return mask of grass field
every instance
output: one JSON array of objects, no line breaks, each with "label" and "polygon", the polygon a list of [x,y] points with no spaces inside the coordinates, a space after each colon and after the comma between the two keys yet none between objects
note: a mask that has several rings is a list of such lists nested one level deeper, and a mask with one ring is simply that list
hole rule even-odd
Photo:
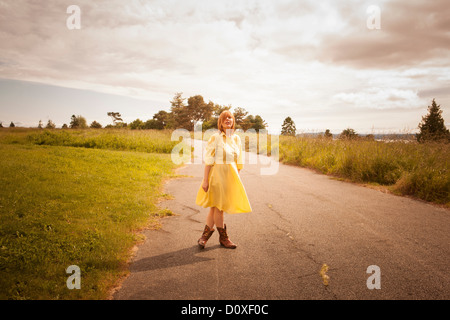
[{"label": "grass field", "polygon": [[[138,230],[157,222],[157,218],[171,213],[155,206],[159,198],[165,196],[161,190],[162,181],[173,174],[174,165],[168,153],[150,153],[27,144],[13,144],[0,143],[1,190],[0,195],[0,299],[105,299],[115,282],[127,272],[126,263],[130,256],[130,250],[139,239]],[[65,284],[69,274],[64,270],[71,265],[78,265],[81,270],[81,290],[69,290]],[[30,133],[19,132],[17,136],[19,140]],[[171,141],[161,141],[161,145]],[[7,135],[13,135],[9,129]]]}]

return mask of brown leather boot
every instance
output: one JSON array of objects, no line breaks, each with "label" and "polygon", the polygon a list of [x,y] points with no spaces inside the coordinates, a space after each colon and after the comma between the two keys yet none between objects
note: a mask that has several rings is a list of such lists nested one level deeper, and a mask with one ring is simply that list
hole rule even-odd
[{"label": "brown leather boot", "polygon": [[208,225],[205,225],[205,228],[202,234],[201,238],[198,239],[198,244],[201,249],[205,248],[206,243],[209,239],[215,230],[210,228]]},{"label": "brown leather boot", "polygon": [[217,227],[218,230],[220,235],[219,239],[220,245],[225,246],[223,247],[234,249],[237,247],[229,238],[226,231],[226,226],[224,223],[224,228]]}]

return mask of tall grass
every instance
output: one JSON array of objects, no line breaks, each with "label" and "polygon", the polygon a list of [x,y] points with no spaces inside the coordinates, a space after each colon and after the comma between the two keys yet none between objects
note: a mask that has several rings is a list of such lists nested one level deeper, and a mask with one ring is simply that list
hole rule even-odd
[{"label": "tall grass", "polygon": [[281,162],[315,169],[323,173],[341,177],[352,181],[386,186],[395,193],[403,195],[410,195],[424,200],[450,206],[450,144],[434,143],[419,144],[412,142],[393,141],[388,143],[380,141],[354,140],[338,140],[302,137],[294,137],[280,136],[280,142],[279,149]]},{"label": "tall grass", "polygon": [[84,129],[80,130],[68,129],[59,129],[47,130],[15,128],[5,128],[0,131],[0,142],[11,144],[29,144],[59,146],[66,146],[90,148],[155,153],[170,153],[174,146],[179,142],[171,141],[171,131],[167,130],[137,130],[115,129]]}]

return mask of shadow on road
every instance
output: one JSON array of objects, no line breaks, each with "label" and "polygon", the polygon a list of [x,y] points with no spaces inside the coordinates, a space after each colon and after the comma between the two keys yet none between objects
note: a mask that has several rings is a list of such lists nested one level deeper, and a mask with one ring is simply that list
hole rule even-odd
[{"label": "shadow on road", "polygon": [[155,256],[144,258],[136,261],[131,265],[130,272],[139,272],[166,268],[192,264],[205,261],[214,260],[214,259],[206,257],[199,256],[200,253],[206,252],[220,248],[220,245],[210,246],[202,250],[196,245],[191,247],[172,252],[167,253]]}]

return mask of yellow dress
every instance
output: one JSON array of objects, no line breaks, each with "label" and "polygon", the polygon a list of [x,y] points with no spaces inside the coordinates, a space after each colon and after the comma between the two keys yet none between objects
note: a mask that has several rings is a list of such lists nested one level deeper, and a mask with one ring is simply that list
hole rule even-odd
[{"label": "yellow dress", "polygon": [[218,209],[231,214],[248,212],[252,211],[246,192],[239,175],[238,170],[243,169],[242,152],[242,147],[240,137],[234,133],[231,137],[225,135],[222,131],[211,136],[206,147],[205,160],[205,165],[211,165],[208,178],[209,187],[206,193],[200,184],[196,199],[196,204],[205,208],[210,207],[217,207]]}]

